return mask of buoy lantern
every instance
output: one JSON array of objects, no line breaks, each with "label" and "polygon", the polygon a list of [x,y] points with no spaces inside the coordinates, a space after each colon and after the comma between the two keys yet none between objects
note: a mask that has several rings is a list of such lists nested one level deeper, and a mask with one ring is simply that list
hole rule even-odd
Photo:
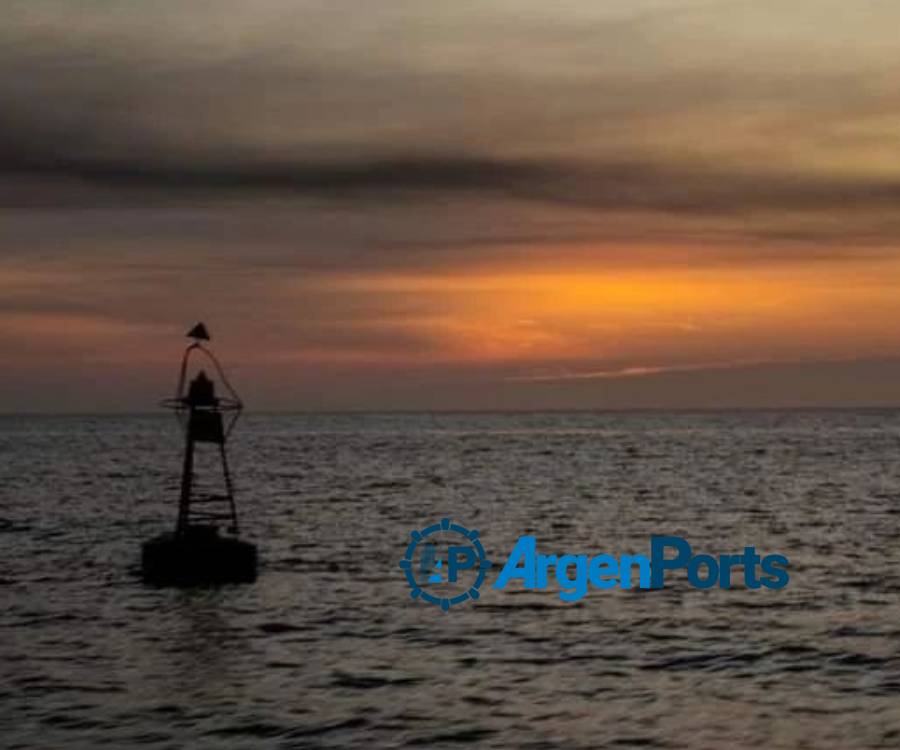
[{"label": "buoy lantern", "polygon": [[[186,335],[193,340],[183,355],[175,398],[162,402],[163,406],[174,411],[184,431],[185,445],[177,519],[174,531],[161,534],[144,543],[142,549],[142,571],[145,582],[161,585],[189,585],[255,581],[257,572],[257,551],[254,544],[238,539],[239,527],[232,480],[226,452],[226,442],[242,410],[242,403],[227,379],[219,362],[202,342],[211,340],[203,323],[198,323]],[[200,444],[211,446],[220,463],[221,477],[217,488],[201,486],[195,466]],[[225,397],[217,395],[215,382],[202,369],[186,384],[190,363],[193,355],[206,356],[229,395]],[[219,523],[226,523],[225,535],[220,534]]]}]

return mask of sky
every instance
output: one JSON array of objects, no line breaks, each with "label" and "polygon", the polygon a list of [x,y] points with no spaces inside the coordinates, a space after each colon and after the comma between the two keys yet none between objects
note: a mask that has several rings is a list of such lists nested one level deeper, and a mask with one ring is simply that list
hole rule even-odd
[{"label": "sky", "polygon": [[402,1],[293,0],[213,1],[0,0],[0,412],[150,410],[173,389],[186,329],[202,319],[248,407],[264,410],[691,408],[900,404],[900,51],[900,5],[894,0],[732,0]]}]

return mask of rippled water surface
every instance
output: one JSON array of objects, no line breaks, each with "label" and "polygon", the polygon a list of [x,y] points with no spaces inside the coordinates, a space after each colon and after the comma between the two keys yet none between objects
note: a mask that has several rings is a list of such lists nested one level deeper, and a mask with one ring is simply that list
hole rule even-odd
[{"label": "rippled water surface", "polygon": [[[176,425],[163,417],[0,418],[0,743],[11,748],[178,747],[206,748],[298,747],[713,748],[900,748],[900,412],[771,413],[290,416],[250,416],[234,433],[233,458],[245,536],[259,543],[263,566],[257,584],[192,590],[153,589],[136,579],[140,541],[173,524],[180,449]],[[746,544],[791,557],[791,582],[785,590],[693,590],[680,581],[654,592],[594,591],[576,605],[561,602],[555,592],[485,591],[481,600],[446,613],[412,601],[398,566],[410,530],[447,515],[479,530],[490,558],[503,560],[520,534],[532,532],[546,552],[647,552],[651,533],[675,533],[712,554],[740,552]]]}]

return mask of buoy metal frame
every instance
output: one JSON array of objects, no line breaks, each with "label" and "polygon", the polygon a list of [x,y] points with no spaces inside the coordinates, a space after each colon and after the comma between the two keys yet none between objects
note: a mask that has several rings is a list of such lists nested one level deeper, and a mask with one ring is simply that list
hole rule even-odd
[{"label": "buoy metal frame", "polygon": [[[256,580],[257,552],[255,545],[237,538],[238,522],[232,482],[225,449],[225,444],[241,413],[243,405],[215,356],[201,343],[211,338],[201,322],[188,333],[188,337],[194,339],[183,355],[175,397],[162,402],[163,407],[173,409],[185,433],[185,447],[178,516],[174,532],[163,533],[145,542],[142,547],[142,569],[144,581],[151,584],[184,586],[226,583],[248,583]],[[194,499],[194,445],[197,441],[218,444],[225,482],[225,495]],[[187,383],[187,372],[193,355],[205,356],[212,364],[220,381],[228,392],[229,396],[216,396],[213,384],[202,371],[191,381]],[[192,502],[228,502],[228,513],[219,513],[192,510]],[[230,536],[220,537],[216,523],[220,520],[228,520]]]}]

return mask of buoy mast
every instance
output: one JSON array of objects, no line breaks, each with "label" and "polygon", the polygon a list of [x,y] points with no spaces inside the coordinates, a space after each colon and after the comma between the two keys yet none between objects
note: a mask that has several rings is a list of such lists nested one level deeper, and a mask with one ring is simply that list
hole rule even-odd
[{"label": "buoy mast", "polygon": [[[184,431],[185,443],[177,519],[174,532],[157,536],[143,545],[142,561],[144,578],[151,583],[183,585],[202,583],[251,582],[256,578],[256,547],[237,538],[239,527],[232,480],[225,445],[244,406],[228,380],[219,362],[203,342],[210,340],[209,331],[199,322],[186,335],[193,340],[184,352],[175,397],[164,401],[162,405],[175,411]],[[195,469],[195,456],[198,443],[217,445],[222,474],[222,487],[217,490],[203,490],[198,484]],[[187,374],[192,358],[203,356],[209,362],[229,395],[217,396],[215,384],[202,368],[188,383]],[[218,522],[226,521],[228,537],[219,537]]]},{"label": "buoy mast", "polygon": [[[184,353],[175,398],[163,402],[164,406],[175,410],[185,431],[185,446],[177,522],[175,531],[177,535],[184,535],[194,521],[206,522],[228,521],[227,532],[236,535],[239,530],[233,485],[225,445],[228,438],[243,408],[241,400],[228,381],[219,362],[203,342],[211,339],[203,323],[199,323],[186,334],[193,340]],[[194,457],[196,443],[209,443],[217,446],[222,470],[224,487],[218,492],[195,493]],[[215,384],[202,369],[185,388],[185,382],[192,355],[204,355],[215,368],[222,382],[229,392],[228,398],[216,396]],[[225,505],[225,510],[215,510],[216,505]],[[203,505],[201,510],[194,509],[193,505]]]}]

